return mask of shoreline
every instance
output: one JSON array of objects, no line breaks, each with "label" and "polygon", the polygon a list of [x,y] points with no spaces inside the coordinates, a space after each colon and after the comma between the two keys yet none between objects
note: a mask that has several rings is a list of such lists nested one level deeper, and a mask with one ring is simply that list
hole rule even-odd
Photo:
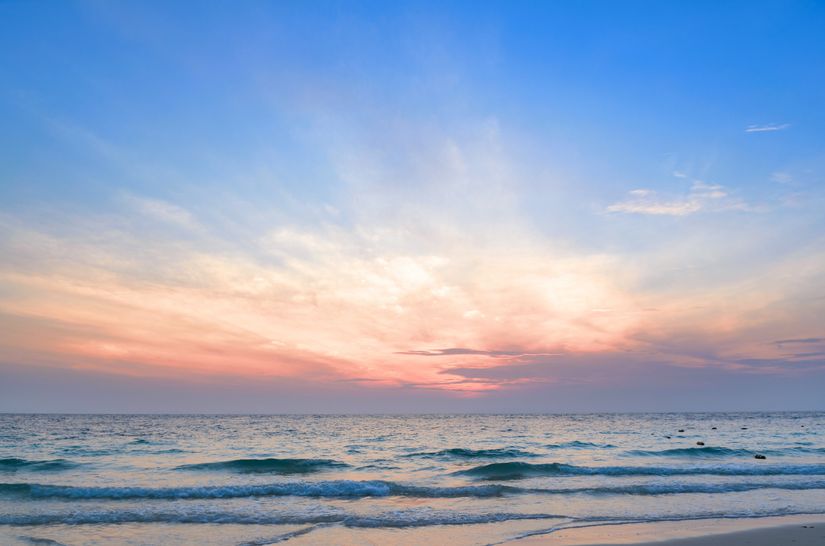
[{"label": "shoreline", "polygon": [[666,522],[623,523],[564,528],[547,534],[539,534],[509,541],[502,543],[507,546],[601,546],[625,544],[652,546],[779,546],[792,544],[796,546],[825,546],[825,514],[775,516],[729,519],[708,519]]}]

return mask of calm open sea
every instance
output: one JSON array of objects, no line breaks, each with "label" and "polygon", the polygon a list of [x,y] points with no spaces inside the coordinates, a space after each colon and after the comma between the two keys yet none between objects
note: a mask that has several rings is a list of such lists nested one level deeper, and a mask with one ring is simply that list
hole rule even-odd
[{"label": "calm open sea", "polygon": [[220,416],[0,415],[0,544],[9,544],[349,544],[490,544],[560,528],[616,522],[825,513],[825,414],[818,413],[699,414],[338,416]]}]

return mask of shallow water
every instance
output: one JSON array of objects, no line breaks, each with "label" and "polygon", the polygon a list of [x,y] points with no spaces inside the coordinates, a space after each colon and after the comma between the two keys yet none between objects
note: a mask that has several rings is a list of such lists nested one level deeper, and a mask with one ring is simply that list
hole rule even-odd
[{"label": "shallow water", "polygon": [[66,544],[314,544],[419,543],[488,544],[560,527],[608,521],[645,521],[727,517],[745,517],[825,512],[825,413],[752,413],[722,414],[379,416],[60,416],[0,415],[0,544]]}]

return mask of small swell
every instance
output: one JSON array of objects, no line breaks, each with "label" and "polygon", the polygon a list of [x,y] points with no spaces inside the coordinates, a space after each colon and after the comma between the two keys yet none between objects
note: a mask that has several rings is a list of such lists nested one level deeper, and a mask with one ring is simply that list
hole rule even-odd
[{"label": "small swell", "polygon": [[644,496],[686,494],[692,493],[713,494],[752,491],[766,489],[792,490],[796,491],[825,489],[825,481],[818,481],[783,483],[768,482],[738,483],[671,483],[630,485],[622,486],[610,486],[587,488],[553,489],[532,489],[527,491],[536,493],[557,494],[567,494],[580,493],[598,495],[602,494]]},{"label": "small swell", "polygon": [[720,458],[727,457],[752,457],[757,453],[780,456],[784,455],[805,454],[816,454],[825,453],[825,448],[799,447],[792,447],[776,449],[753,450],[712,446],[705,446],[701,447],[695,447],[677,448],[661,450],[636,450],[628,451],[627,454],[635,456],[674,457]]},{"label": "small swell", "polygon": [[[800,453],[811,454],[825,454],[825,448],[821,447],[792,447],[784,450],[775,450],[781,452]],[[767,450],[766,453],[770,453],[774,450]]]},{"label": "small swell", "polygon": [[180,466],[176,469],[185,470],[224,471],[247,474],[262,473],[287,474],[307,474],[338,467],[344,467],[349,466],[344,463],[328,459],[280,458],[267,458],[263,459],[238,459],[225,461],[191,464]]},{"label": "small swell", "polygon": [[753,456],[755,452],[744,449],[736,449],[721,447],[705,446],[703,447],[696,447],[676,448],[661,450],[637,450],[627,451],[628,454],[636,456],[677,457],[698,457],[705,458],[724,457],[747,456]]},{"label": "small swell", "polygon": [[699,475],[761,476],[780,475],[818,475],[825,474],[825,464],[766,466],[757,462],[747,465],[705,466],[690,467],[620,466],[586,467],[559,463],[533,464],[522,462],[507,462],[505,463],[494,463],[475,467],[454,473],[486,480],[511,480],[535,477],[596,475],[613,476],[654,476]]},{"label": "small swell", "polygon": [[453,448],[432,452],[421,452],[404,455],[408,457],[435,458],[459,458],[463,459],[486,458],[536,457],[537,454],[513,448],[483,449]]},{"label": "small swell", "polygon": [[470,476],[476,478],[490,480],[512,480],[530,477],[547,476],[579,475],[584,468],[559,463],[533,464],[522,462],[507,462],[503,463],[495,463],[478,466],[457,472],[454,474]]},{"label": "small swell", "polygon": [[15,472],[20,470],[29,471],[57,471],[64,470],[76,467],[77,463],[70,462],[64,459],[42,460],[30,460],[19,458],[4,458],[0,460],[0,472]]},{"label": "small swell", "polygon": [[546,446],[549,449],[605,449],[614,448],[615,446],[611,444],[604,444],[576,441],[567,442],[556,444],[550,444]]}]

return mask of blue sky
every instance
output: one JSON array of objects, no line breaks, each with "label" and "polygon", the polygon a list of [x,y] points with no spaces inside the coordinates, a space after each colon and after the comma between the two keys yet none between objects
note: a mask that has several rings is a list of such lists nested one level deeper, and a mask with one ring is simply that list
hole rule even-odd
[{"label": "blue sky", "polygon": [[[219,411],[311,411],[323,396],[326,411],[461,410],[758,409],[773,385],[783,385],[770,408],[822,408],[825,379],[825,138],[825,6],[816,2],[690,2],[284,3],[90,2],[45,3],[11,1],[0,4],[0,319],[0,373],[7,388],[0,410],[141,411],[140,399],[162,382],[165,394],[150,405],[177,411],[211,411],[206,393],[231,380],[234,389]],[[130,394],[111,398],[78,397],[88,381]],[[686,382],[715,400],[674,398]],[[304,395],[281,404],[265,395],[287,389]],[[66,391],[40,403],[37,393]]]}]

